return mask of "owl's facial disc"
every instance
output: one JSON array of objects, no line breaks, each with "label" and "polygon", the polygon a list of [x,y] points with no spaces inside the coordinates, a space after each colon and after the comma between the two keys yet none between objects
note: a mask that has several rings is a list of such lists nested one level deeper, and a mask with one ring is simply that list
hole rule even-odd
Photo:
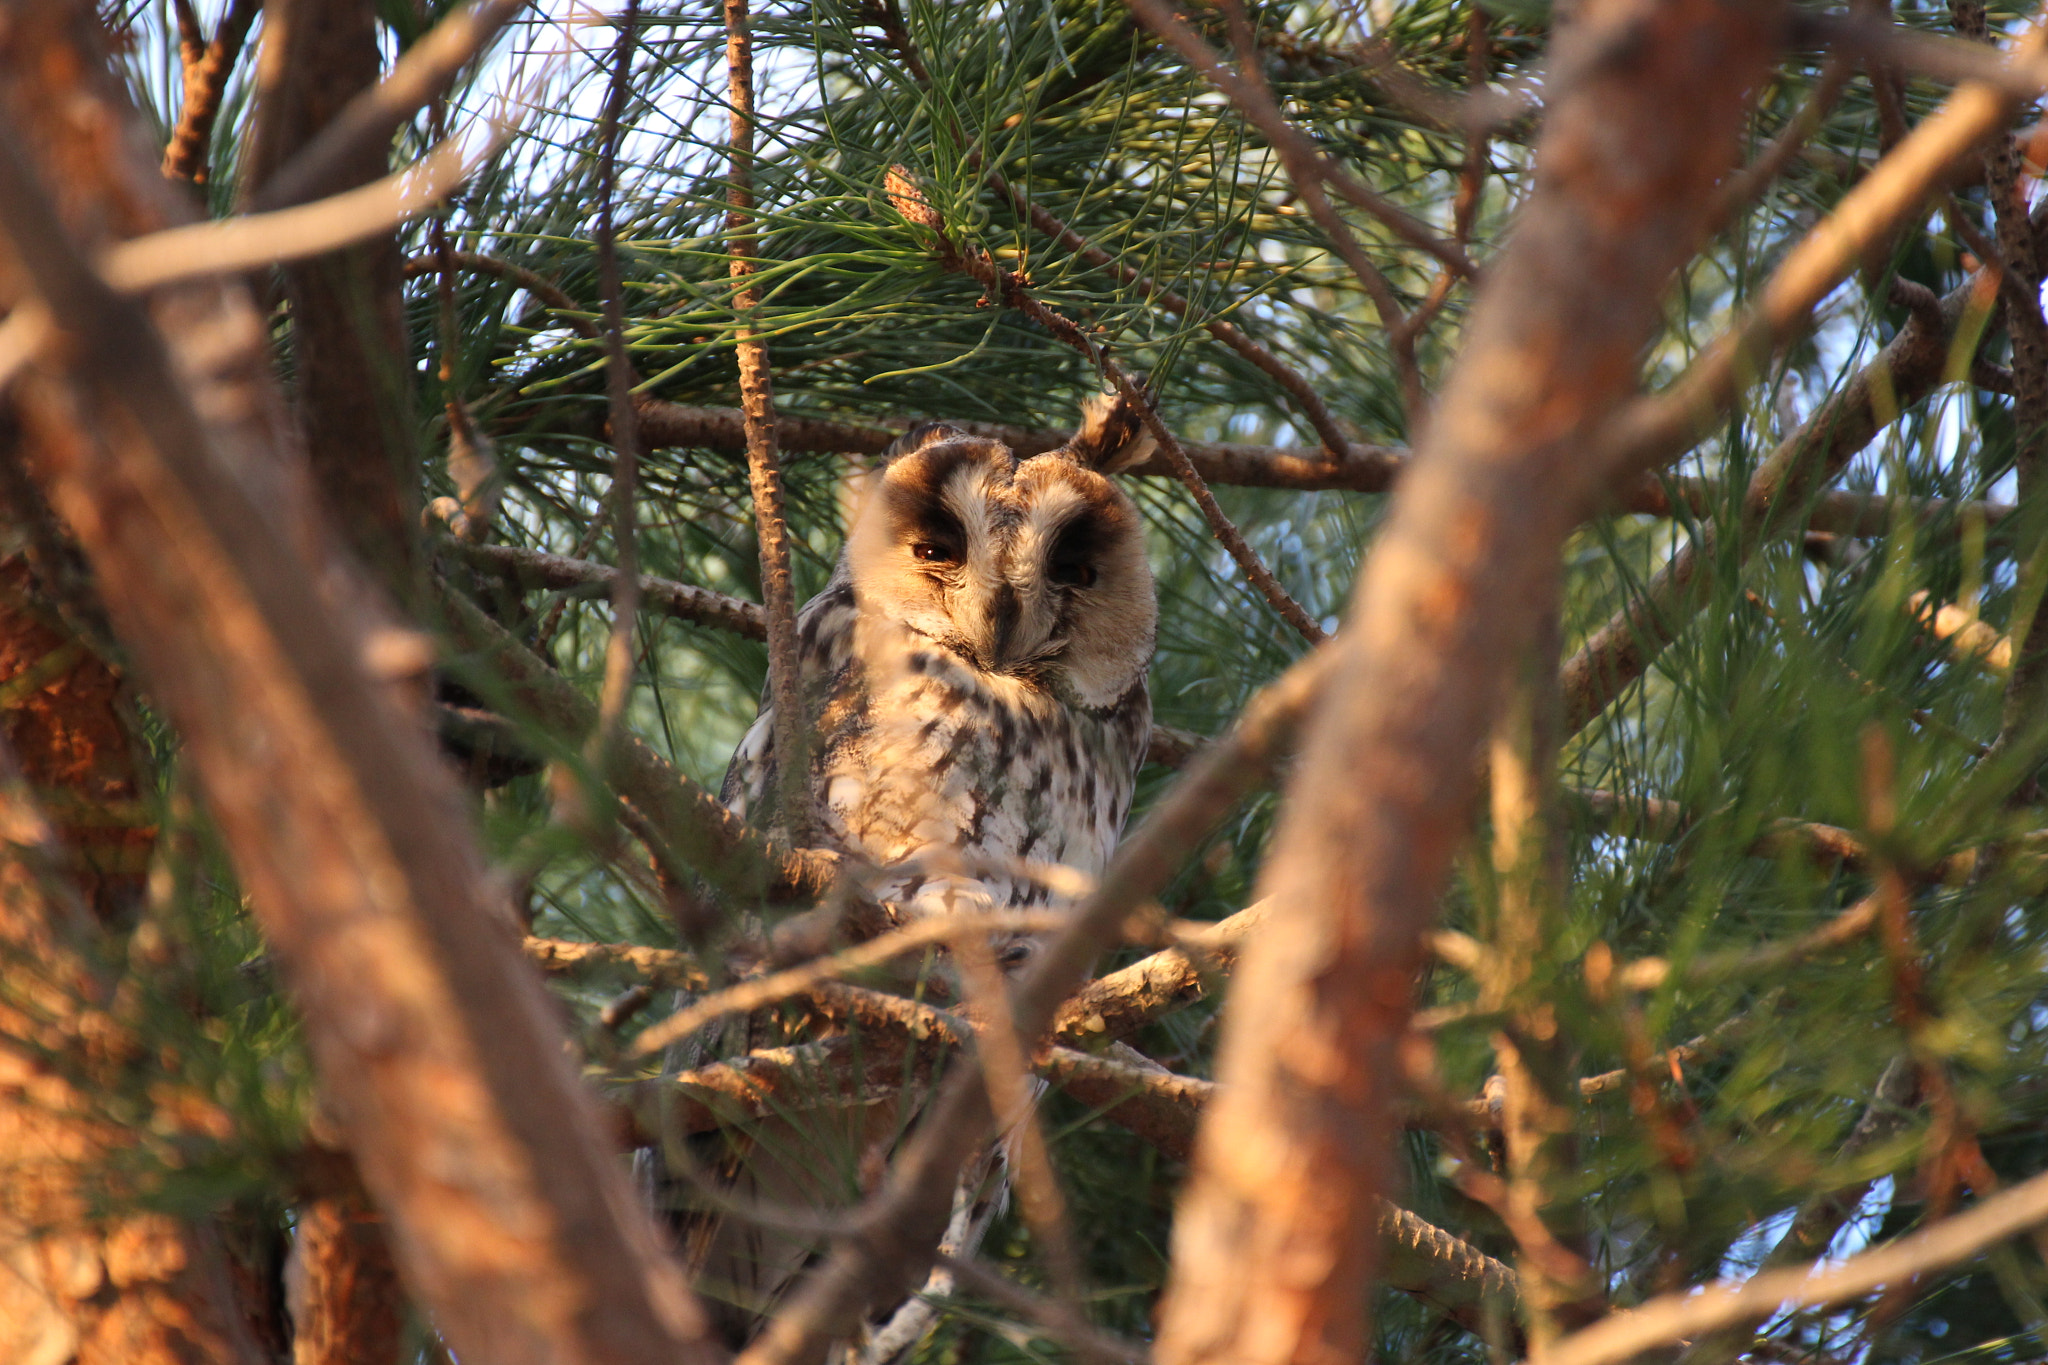
[{"label": "owl's facial disc", "polygon": [[1141,677],[1150,656],[1155,610],[1135,507],[1105,479],[1063,458],[1047,456],[1021,462],[1001,443],[951,433],[946,438],[898,457],[882,471],[878,486],[857,515],[848,549],[849,568],[863,609],[899,622],[981,671],[1062,685],[1085,705],[1110,705]]}]

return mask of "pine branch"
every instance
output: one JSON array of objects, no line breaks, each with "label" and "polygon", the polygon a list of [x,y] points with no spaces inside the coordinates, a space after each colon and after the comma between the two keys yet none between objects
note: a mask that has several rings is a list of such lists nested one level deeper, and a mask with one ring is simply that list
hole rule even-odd
[{"label": "pine branch", "polygon": [[[166,148],[162,169],[165,176],[204,185],[209,177],[208,152],[223,95],[262,0],[233,0],[219,22],[212,40],[196,48],[190,39],[197,36],[196,19],[191,37],[184,38],[183,101],[179,119]],[[181,31],[190,12],[189,0],[185,2],[178,13]]]},{"label": "pine branch", "polygon": [[1354,206],[1381,222],[1403,240],[1429,253],[1461,277],[1474,278],[1478,270],[1459,248],[1438,236],[1427,225],[1375,193],[1346,169],[1325,155],[1306,135],[1289,123],[1262,83],[1230,70],[1205,42],[1158,0],[1131,0],[1131,9],[1159,38],[1173,48],[1250,121],[1284,159],[1305,169],[1295,184],[1306,195],[1317,182],[1327,183]]},{"label": "pine branch", "polygon": [[[1943,329],[1933,333],[1918,319],[1899,331],[1877,356],[1778,446],[1753,474],[1744,494],[1732,552],[1747,561],[1773,536],[1791,531],[1806,500],[1840,474],[1877,434],[1933,392],[1945,378],[1948,357],[1973,307],[1981,319],[1996,283],[1982,273],[1942,299]],[[1674,640],[1707,599],[1711,576],[1705,573],[1725,532],[1709,523],[1647,582],[1641,594],[1591,635],[1565,665],[1560,678],[1568,736],[1581,730],[1648,669],[1663,648]]]},{"label": "pine branch", "polygon": [[[438,547],[462,562],[498,575],[523,588],[561,591],[575,598],[608,595],[620,571],[610,566],[518,547],[448,540]],[[766,638],[766,616],[761,606],[703,588],[649,575],[639,577],[639,596],[647,606],[680,620],[761,640]]]},{"label": "pine branch", "polygon": [[727,44],[730,114],[728,213],[726,223],[734,306],[741,319],[735,337],[740,376],[749,477],[756,522],[769,658],[768,699],[773,712],[777,821],[791,843],[805,844],[814,823],[809,754],[811,721],[806,704],[798,643],[789,533],[778,452],[771,372],[766,342],[758,334],[752,319],[762,300],[753,280],[759,243],[753,223],[753,175],[755,124],[752,54],[747,0],[723,0]]},{"label": "pine branch", "polygon": [[[1182,440],[1179,444],[1206,484],[1311,491],[1392,492],[1409,466],[1409,453],[1401,448],[1352,441],[1345,452]],[[1864,492],[1830,491],[1813,494],[1803,525],[1813,531],[1872,538],[1889,534],[1903,514],[1930,528],[1950,527],[1964,518],[1978,518],[1994,536],[2002,536],[2016,506],[1996,501],[1906,497]],[[778,446],[784,451],[876,455],[918,420],[940,420],[974,434],[1000,440],[1024,457],[1060,447],[1072,433],[925,414],[870,423],[781,414],[776,420]],[[641,429],[650,445],[744,451],[744,415],[739,409],[687,407],[644,398],[641,402]],[[1645,474],[1621,484],[1601,510],[1657,517],[1711,518],[1726,505],[1719,481],[1690,476]],[[1143,477],[1178,478],[1166,454],[1157,453],[1125,473]],[[2010,382],[1990,372],[1973,377],[1981,388],[2003,393]],[[529,287],[524,277],[504,276]]]}]

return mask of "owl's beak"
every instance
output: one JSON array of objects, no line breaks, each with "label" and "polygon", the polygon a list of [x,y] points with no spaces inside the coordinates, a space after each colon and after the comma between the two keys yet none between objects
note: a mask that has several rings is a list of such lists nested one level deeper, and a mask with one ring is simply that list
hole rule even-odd
[{"label": "owl's beak", "polygon": [[999,582],[989,593],[983,605],[983,617],[975,646],[984,668],[989,671],[1000,671],[1012,662],[1011,654],[1022,613],[1022,605],[1016,588],[1008,582]]}]

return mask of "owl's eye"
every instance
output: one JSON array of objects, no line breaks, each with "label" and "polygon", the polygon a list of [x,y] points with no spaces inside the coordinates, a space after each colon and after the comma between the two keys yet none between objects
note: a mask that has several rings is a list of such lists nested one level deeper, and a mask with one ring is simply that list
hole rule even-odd
[{"label": "owl's eye", "polygon": [[1048,577],[1053,584],[1061,586],[1086,588],[1094,585],[1098,576],[1095,566],[1084,560],[1055,560],[1048,567]]},{"label": "owl's eye", "polygon": [[913,556],[921,562],[938,565],[957,563],[958,557],[949,547],[931,542],[916,542],[911,547]]}]

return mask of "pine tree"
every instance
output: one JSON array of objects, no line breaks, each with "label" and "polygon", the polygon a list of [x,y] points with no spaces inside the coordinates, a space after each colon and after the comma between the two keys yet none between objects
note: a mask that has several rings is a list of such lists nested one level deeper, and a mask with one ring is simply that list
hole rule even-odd
[{"label": "pine tree", "polygon": [[[793,1220],[824,1266],[790,1300],[825,1316],[745,1357],[797,1363],[920,1285],[934,1309],[918,1361],[1378,1356],[1387,1360],[2022,1361],[2048,1353],[2042,1193],[2044,614],[2048,400],[2035,18],[1969,1],[1835,15],[1761,3],[1096,4],[621,4],[600,17],[490,2],[0,3],[0,411],[0,1359],[365,1361],[723,1357],[653,1215]],[[1120,868],[1077,904],[1105,948],[1081,992],[1017,987],[1062,1216],[1030,1170],[975,1257],[928,1280],[930,1248],[888,1249],[908,1154],[984,1151],[987,1125],[943,1131],[999,1050],[931,937],[903,944],[827,855],[724,818],[710,794],[763,695],[789,679],[774,640],[837,559],[850,485],[911,422],[944,418],[1044,451],[1120,381],[1169,440],[1131,477],[1160,583],[1154,738]],[[820,1182],[815,1208],[735,1207],[713,1177],[748,1138],[794,1144]],[[846,1096],[932,1097],[924,1139],[850,1140]],[[263,231],[210,271],[179,263],[176,224],[245,215]],[[293,207],[373,204],[384,175],[424,167],[332,241]]]}]

